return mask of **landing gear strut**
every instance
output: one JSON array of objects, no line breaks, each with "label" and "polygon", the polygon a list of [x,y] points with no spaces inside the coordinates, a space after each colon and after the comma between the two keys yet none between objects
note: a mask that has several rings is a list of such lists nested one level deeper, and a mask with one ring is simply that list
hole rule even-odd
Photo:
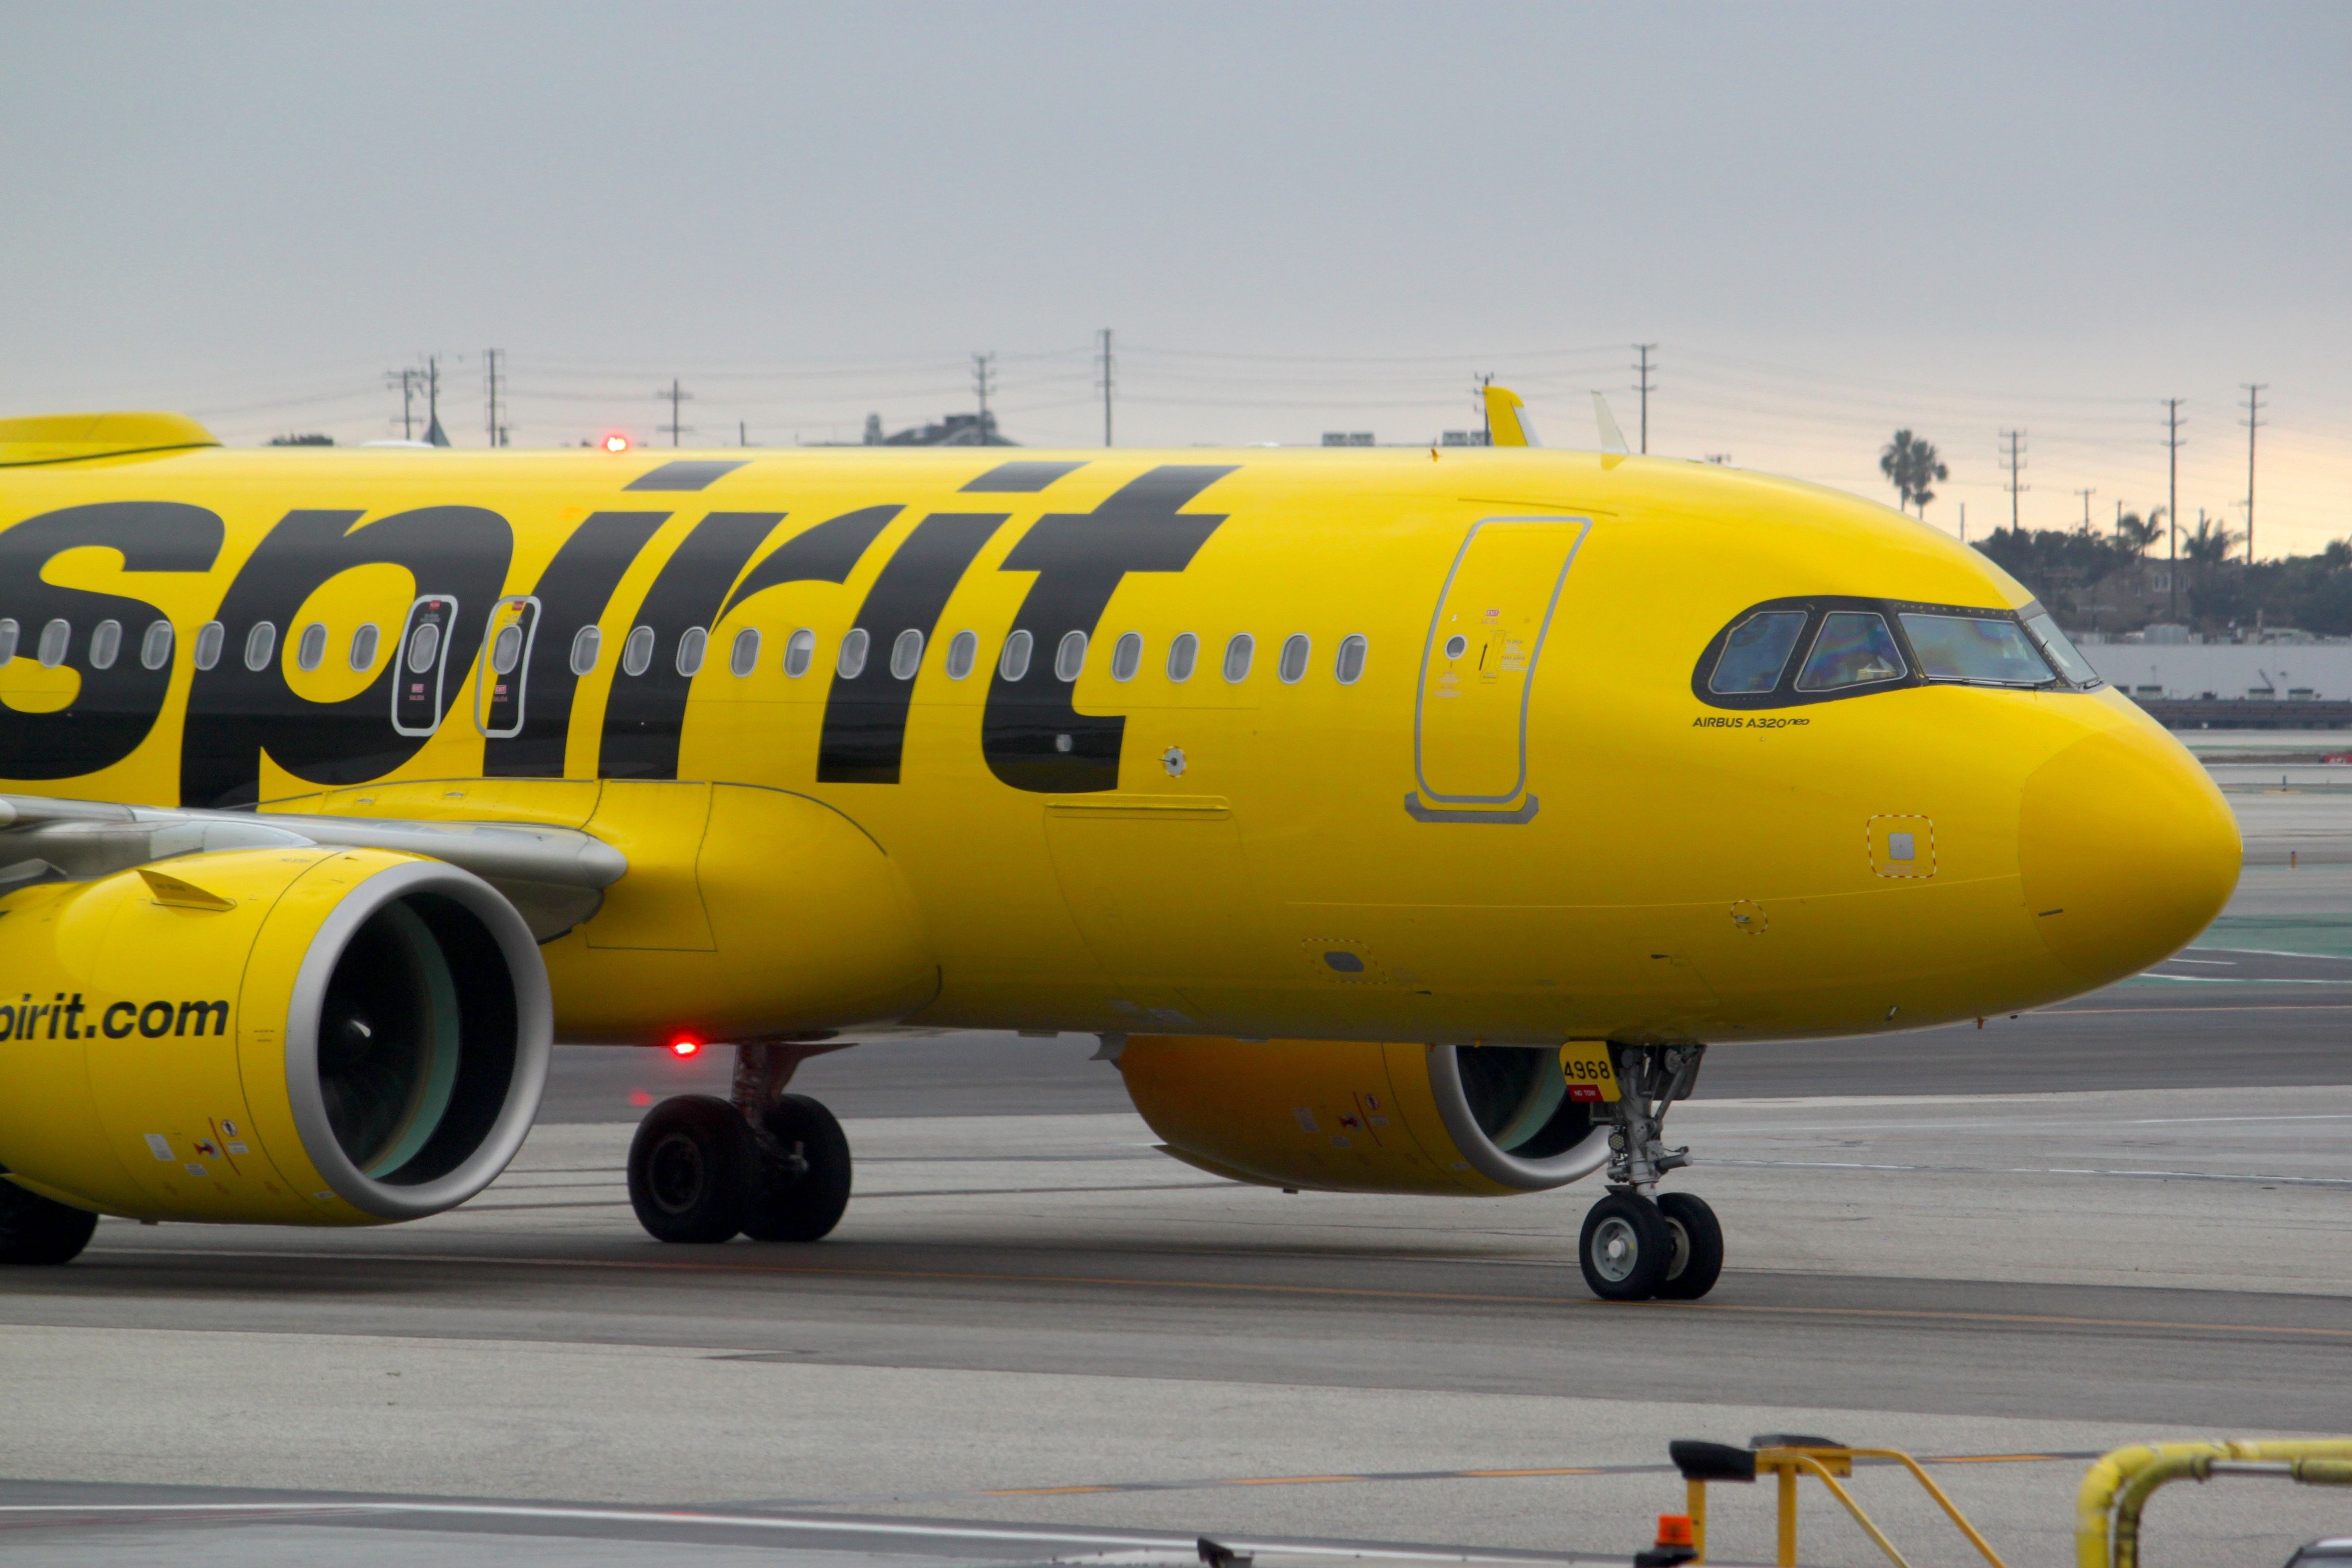
[{"label": "landing gear strut", "polygon": [[1667,1148],[1663,1142],[1663,1121],[1672,1102],[1689,1097],[1706,1048],[1701,1045],[1659,1047],[1619,1045],[1611,1047],[1621,1099],[1596,1109],[1596,1118],[1612,1122],[1607,1194],[1594,1205],[1581,1226],[1579,1253],[1582,1274],[1594,1293],[1607,1300],[1697,1300],[1716,1285],[1723,1265],[1723,1232],[1712,1210],[1703,1200],[1687,1193],[1657,1194],[1657,1184],[1664,1173],[1689,1163],[1688,1148]]},{"label": "landing gear strut", "polygon": [[667,1242],[716,1244],[740,1234],[761,1241],[813,1242],[828,1234],[840,1220],[852,1189],[852,1156],[839,1123],[822,1102],[783,1091],[800,1060],[842,1046],[767,1042],[739,1045],[731,1097],[680,1096],[661,1102],[643,1120],[633,1141],[627,1167],[632,1208],[649,1235]]}]

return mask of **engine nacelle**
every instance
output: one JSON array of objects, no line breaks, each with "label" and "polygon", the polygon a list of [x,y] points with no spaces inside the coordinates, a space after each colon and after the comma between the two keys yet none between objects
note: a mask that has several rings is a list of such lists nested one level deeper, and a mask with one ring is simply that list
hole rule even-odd
[{"label": "engine nacelle", "polygon": [[477,876],[442,862],[377,850],[303,847],[229,850],[176,858],[86,882],[48,882],[0,898],[0,1164],[23,1186],[75,1205],[138,1218],[355,1226],[420,1217],[463,1204],[496,1178],[526,1138],[545,1083],[553,1029],[548,984],[531,933],[511,906]]},{"label": "engine nacelle", "polygon": [[1608,1161],[1607,1132],[1571,1095],[1558,1049],[1298,1040],[1254,1042],[1189,1037],[1130,1037],[1116,1058],[1132,1101],[1171,1154],[1214,1174],[1259,1184],[1313,1190],[1488,1196],[1552,1189],[1589,1174]]}]

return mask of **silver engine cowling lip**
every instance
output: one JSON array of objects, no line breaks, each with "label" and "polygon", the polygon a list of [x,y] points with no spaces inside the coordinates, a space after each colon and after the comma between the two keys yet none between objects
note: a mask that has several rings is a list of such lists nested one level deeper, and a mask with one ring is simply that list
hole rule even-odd
[{"label": "silver engine cowling lip", "polygon": [[[543,1093],[553,1046],[551,994],[536,939],[512,905],[479,877],[445,862],[419,861],[386,868],[357,884],[320,924],[299,967],[290,999],[284,1060],[293,1118],[306,1154],[333,1194],[366,1214],[386,1220],[417,1219],[447,1211],[478,1194],[505,1169],[529,1133]],[[425,891],[446,897],[478,917],[497,942],[514,985],[517,1037],[515,1066],[507,1100],[481,1143],[451,1172],[430,1182],[392,1185],[367,1176],[352,1163],[334,1134],[322,1095],[318,1067],[318,1026],[330,980],[350,942],[369,917],[399,898]]]},{"label": "silver engine cowling lip", "polygon": [[1601,1169],[1610,1159],[1609,1126],[1600,1125],[1570,1149],[1546,1158],[1526,1160],[1498,1148],[1476,1124],[1461,1079],[1455,1046],[1430,1045],[1426,1050],[1431,1088],[1439,1113],[1458,1152],[1475,1172],[1500,1184],[1526,1192],[1543,1191],[1569,1184]]}]

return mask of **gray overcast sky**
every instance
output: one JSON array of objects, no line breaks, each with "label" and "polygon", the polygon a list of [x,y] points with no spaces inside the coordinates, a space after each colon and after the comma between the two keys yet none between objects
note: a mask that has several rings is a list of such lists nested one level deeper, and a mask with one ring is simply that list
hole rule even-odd
[{"label": "gray overcast sky", "polygon": [[1029,444],[1097,442],[1090,336],[1117,329],[1121,444],[1312,439],[1332,428],[1411,442],[1469,424],[1469,376],[1488,370],[1526,394],[1554,444],[1591,445],[1590,387],[1633,426],[1632,342],[1660,343],[1653,449],[1800,474],[1884,497],[1875,449],[1897,423],[1937,439],[1955,470],[1931,521],[2005,521],[1995,432],[2028,429],[2028,522],[2100,517],[2164,500],[2159,398],[2189,398],[2182,509],[2229,507],[2245,486],[2236,383],[2270,382],[2261,508],[2264,554],[2352,531],[2352,6],[1227,5],[61,5],[0,0],[0,414],[127,405],[186,408],[235,442],[310,428],[355,441],[398,431],[382,373],[433,351],[451,357],[444,415],[459,443],[482,443],[480,349],[510,354],[518,445],[566,444],[613,426],[653,436],[655,382],[681,377],[700,440],[853,438],[869,409],[898,426],[970,406],[969,352],[997,350],[1007,432]]}]

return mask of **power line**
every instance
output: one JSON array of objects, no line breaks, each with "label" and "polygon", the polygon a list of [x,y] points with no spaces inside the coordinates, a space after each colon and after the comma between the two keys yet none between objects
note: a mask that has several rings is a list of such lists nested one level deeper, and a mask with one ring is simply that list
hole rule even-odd
[{"label": "power line", "polygon": [[1639,375],[1637,387],[1640,396],[1640,452],[1645,455],[1647,450],[1647,411],[1649,396],[1654,387],[1649,376],[1653,367],[1649,355],[1658,347],[1655,343],[1633,344],[1641,357],[1636,368]]},{"label": "power line", "polygon": [[2246,531],[2247,560],[2250,564],[2254,561],[2254,519],[2256,431],[2262,423],[2260,419],[2259,394],[2268,384],[2241,384],[2248,393],[2248,416],[2244,422],[2248,429],[2248,453],[2246,504],[2247,527]]},{"label": "power line", "polygon": [[692,399],[693,395],[683,392],[677,378],[674,377],[670,388],[666,391],[658,389],[655,395],[657,401],[666,399],[671,403],[672,412],[669,424],[656,426],[656,431],[672,434],[674,448],[679,446],[681,435],[694,428],[683,426],[681,418],[681,402]]},{"label": "power line", "polygon": [[2006,489],[2011,498],[2012,515],[2011,531],[2018,531],[2020,525],[2019,497],[2031,487],[2021,482],[2020,475],[2023,467],[2024,442],[2025,431],[2011,430],[2000,433],[2003,462],[2009,472]]}]

